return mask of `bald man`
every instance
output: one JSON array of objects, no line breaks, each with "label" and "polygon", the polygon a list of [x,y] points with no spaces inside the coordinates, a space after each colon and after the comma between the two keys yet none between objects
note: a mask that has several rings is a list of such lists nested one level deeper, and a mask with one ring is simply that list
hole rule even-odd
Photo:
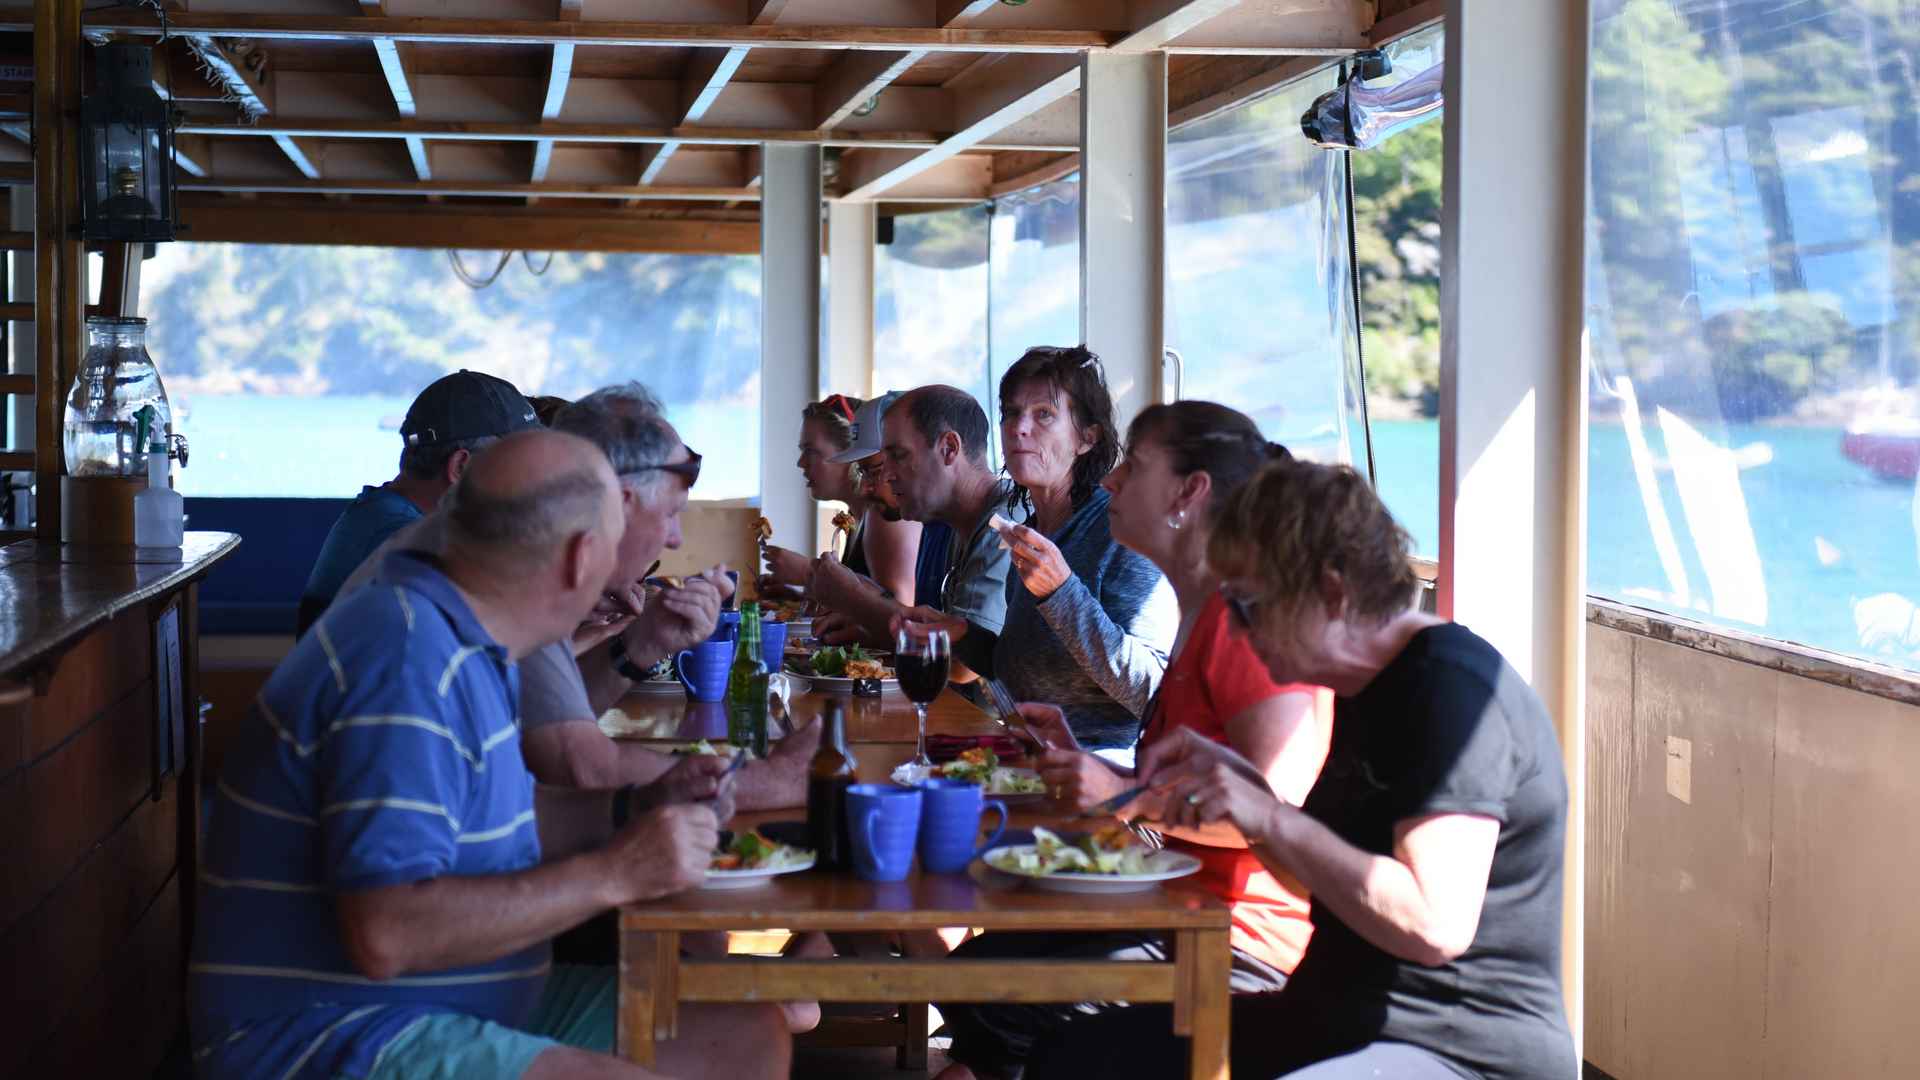
[{"label": "bald man", "polygon": [[[610,794],[537,789],[519,751],[517,660],[573,632],[608,587],[625,525],[617,479],[593,444],[558,432],[515,434],[477,456],[449,495],[442,554],[393,553],[373,583],[328,610],[269,679],[219,779],[201,878],[201,916],[190,971],[196,1067],[201,1076],[530,1078],[655,1076],[612,1057],[615,989],[610,969],[550,967],[548,939],[607,908],[675,893],[701,882],[731,799],[715,773],[702,802],[661,807],[624,822]],[[785,1077],[791,1057],[787,1021],[775,1006],[683,1009],[680,1038],[662,1044],[659,1067],[676,1077]]]}]

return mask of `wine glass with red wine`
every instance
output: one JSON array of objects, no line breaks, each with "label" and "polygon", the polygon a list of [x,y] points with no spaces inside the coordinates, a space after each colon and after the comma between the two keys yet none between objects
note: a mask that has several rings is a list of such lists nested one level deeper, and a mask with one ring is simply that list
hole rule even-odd
[{"label": "wine glass with red wine", "polygon": [[910,628],[902,628],[896,639],[895,672],[902,691],[915,705],[918,724],[918,735],[914,764],[925,767],[932,764],[926,750],[926,725],[927,707],[945,688],[949,678],[951,659],[949,634],[938,629],[916,631]]}]

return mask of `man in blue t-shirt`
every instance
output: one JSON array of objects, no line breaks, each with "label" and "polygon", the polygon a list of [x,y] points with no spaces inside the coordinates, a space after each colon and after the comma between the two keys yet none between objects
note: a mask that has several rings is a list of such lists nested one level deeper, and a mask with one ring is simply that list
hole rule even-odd
[{"label": "man in blue t-shirt", "polygon": [[296,632],[302,636],[333,600],[348,576],[392,534],[431,511],[459,478],[476,451],[508,434],[540,426],[532,406],[512,384],[496,377],[463,369],[437,380],[421,392],[410,407],[400,429],[404,442],[396,478],[380,486],[366,486],[330,528],[299,601]]},{"label": "man in blue t-shirt", "polygon": [[[608,587],[625,523],[617,477],[593,443],[543,430],[513,435],[477,458],[445,501],[446,537],[439,556],[394,552],[375,580],[329,609],[267,681],[216,785],[200,879],[199,927],[189,968],[195,1068],[199,1076],[390,1080],[428,1075],[535,1080],[552,1076],[654,1076],[612,1058],[616,985],[610,969],[551,967],[548,940],[606,909],[684,891],[702,881],[732,794],[718,767],[685,804],[633,807],[646,796],[537,788],[520,755],[518,660],[573,632]],[[680,1036],[660,1046],[660,1069],[679,1077],[785,1077],[791,1042],[782,1012],[770,1006],[689,1006],[680,1012]]]}]

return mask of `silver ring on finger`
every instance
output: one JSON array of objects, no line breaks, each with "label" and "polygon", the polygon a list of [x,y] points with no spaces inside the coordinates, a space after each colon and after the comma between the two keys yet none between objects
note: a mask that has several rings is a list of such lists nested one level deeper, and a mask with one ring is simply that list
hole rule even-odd
[{"label": "silver ring on finger", "polygon": [[1198,806],[1201,802],[1201,797],[1199,793],[1195,792],[1187,795],[1185,801],[1190,806]]}]

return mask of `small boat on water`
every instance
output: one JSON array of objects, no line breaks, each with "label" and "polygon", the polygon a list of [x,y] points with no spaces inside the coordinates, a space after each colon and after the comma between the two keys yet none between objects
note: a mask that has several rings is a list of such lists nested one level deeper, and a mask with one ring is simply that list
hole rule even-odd
[{"label": "small boat on water", "polygon": [[1881,416],[1857,421],[1849,427],[1843,436],[1842,453],[1848,459],[1869,469],[1885,481],[1912,482],[1920,472],[1920,418],[1900,416]]}]

